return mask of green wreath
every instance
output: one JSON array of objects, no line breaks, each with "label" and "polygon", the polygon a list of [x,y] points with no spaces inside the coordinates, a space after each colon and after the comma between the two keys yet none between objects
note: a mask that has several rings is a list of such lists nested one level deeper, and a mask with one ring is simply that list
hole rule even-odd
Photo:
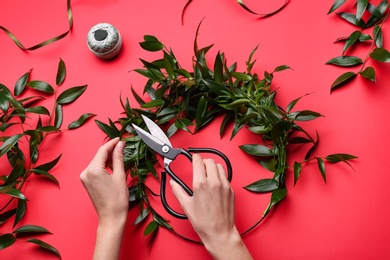
[{"label": "green wreath", "polygon": [[[227,66],[224,54],[219,52],[215,57],[213,70],[207,66],[206,54],[213,45],[199,48],[197,42],[200,24],[196,31],[194,46],[193,72],[189,72],[181,67],[172,50],[167,49],[155,36],[146,35],[140,44],[143,49],[150,52],[162,52],[162,58],[151,62],[140,59],[145,68],[133,70],[149,79],[143,89],[148,95],[151,101],[144,101],[132,88],[131,91],[141,108],[131,108],[128,98],[121,100],[124,116],[114,121],[110,119],[108,124],[95,120],[100,129],[110,138],[121,137],[126,142],[124,163],[132,178],[129,188],[131,204],[139,204],[140,213],[134,223],[136,225],[142,222],[151,214],[154,218],[145,228],[144,235],[150,235],[153,240],[160,226],[189,241],[202,243],[185,237],[174,230],[170,224],[153,208],[149,200],[149,195],[158,196],[146,184],[147,177],[151,175],[158,179],[155,167],[157,160],[154,152],[137,135],[131,124],[146,128],[140,115],[144,115],[153,120],[164,129],[169,137],[182,130],[194,133],[205,127],[217,117],[223,117],[220,129],[221,136],[225,133],[226,126],[230,123],[234,124],[231,139],[242,129],[246,128],[259,136],[259,143],[240,145],[241,150],[252,156],[266,169],[274,173],[273,178],[261,179],[243,188],[256,193],[272,193],[270,201],[259,220],[241,235],[243,235],[254,229],[287,194],[285,182],[288,170],[292,168],[294,173],[294,184],[298,181],[303,163],[316,160],[320,173],[326,183],[325,162],[334,163],[343,162],[350,165],[349,161],[357,157],[349,154],[339,153],[322,157],[312,156],[318,144],[318,135],[314,138],[297,122],[313,120],[323,115],[310,110],[292,111],[294,107],[303,96],[291,101],[285,110],[275,103],[276,91],[271,90],[271,84],[275,73],[291,68],[285,65],[278,66],[271,72],[265,71],[263,77],[251,71],[256,60],[252,60],[257,47],[249,55],[245,72],[236,71],[236,63]],[[287,150],[289,146],[301,144],[299,149],[303,148],[302,144],[309,144],[310,146],[302,162],[294,162],[293,166],[287,165]]]}]

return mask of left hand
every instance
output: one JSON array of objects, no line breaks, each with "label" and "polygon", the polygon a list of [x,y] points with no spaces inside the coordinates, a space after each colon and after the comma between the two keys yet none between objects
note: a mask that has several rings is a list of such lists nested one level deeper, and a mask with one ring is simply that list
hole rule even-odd
[{"label": "left hand", "polygon": [[[129,194],[126,182],[126,178],[123,161],[123,155],[124,143],[117,138],[115,138],[100,147],[95,156],[85,170],[81,173],[80,178],[94,206],[99,218],[99,224],[117,224],[117,225],[126,221],[129,202]],[[112,156],[113,173],[109,173],[107,170],[107,161],[111,159],[110,156]]]}]

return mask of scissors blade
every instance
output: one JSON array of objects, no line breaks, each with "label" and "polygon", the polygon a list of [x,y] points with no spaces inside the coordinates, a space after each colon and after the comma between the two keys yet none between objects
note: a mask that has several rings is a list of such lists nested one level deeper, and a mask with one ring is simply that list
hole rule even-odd
[{"label": "scissors blade", "polygon": [[156,137],[163,142],[171,147],[172,147],[170,140],[168,138],[158,125],[146,116],[142,115],[142,117],[148,128],[151,134]]},{"label": "scissors blade", "polygon": [[137,133],[144,142],[151,148],[156,152],[164,156],[164,154],[162,151],[162,147],[166,145],[163,141],[160,140],[156,137],[147,132],[139,127],[133,124],[132,125]]}]

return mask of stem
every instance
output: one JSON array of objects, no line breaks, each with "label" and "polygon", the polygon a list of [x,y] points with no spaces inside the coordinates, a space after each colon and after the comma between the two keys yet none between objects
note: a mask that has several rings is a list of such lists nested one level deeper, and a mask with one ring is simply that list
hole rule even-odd
[{"label": "stem", "polygon": [[[369,59],[370,58],[370,54],[372,53],[375,43],[376,34],[374,35],[373,36],[373,40],[371,44],[370,49],[364,60],[360,70],[359,73],[363,71],[364,68],[366,63]],[[380,28],[381,30],[382,28],[382,27],[386,21],[389,16],[390,12],[383,18],[383,19],[381,23],[379,25],[377,24]]]},{"label": "stem", "polygon": [[5,210],[6,207],[12,202],[15,197],[11,197],[11,198],[5,205],[5,206],[0,209],[0,213],[1,212],[4,210]]}]

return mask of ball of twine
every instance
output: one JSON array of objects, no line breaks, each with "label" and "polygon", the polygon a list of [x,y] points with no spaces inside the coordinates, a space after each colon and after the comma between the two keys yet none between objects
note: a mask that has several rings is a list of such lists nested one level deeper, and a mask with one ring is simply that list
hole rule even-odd
[{"label": "ball of twine", "polygon": [[91,28],[88,34],[87,40],[88,46],[92,53],[101,58],[105,59],[109,59],[113,58],[120,52],[122,45],[122,38],[118,30],[112,25],[108,23],[99,23]]}]

